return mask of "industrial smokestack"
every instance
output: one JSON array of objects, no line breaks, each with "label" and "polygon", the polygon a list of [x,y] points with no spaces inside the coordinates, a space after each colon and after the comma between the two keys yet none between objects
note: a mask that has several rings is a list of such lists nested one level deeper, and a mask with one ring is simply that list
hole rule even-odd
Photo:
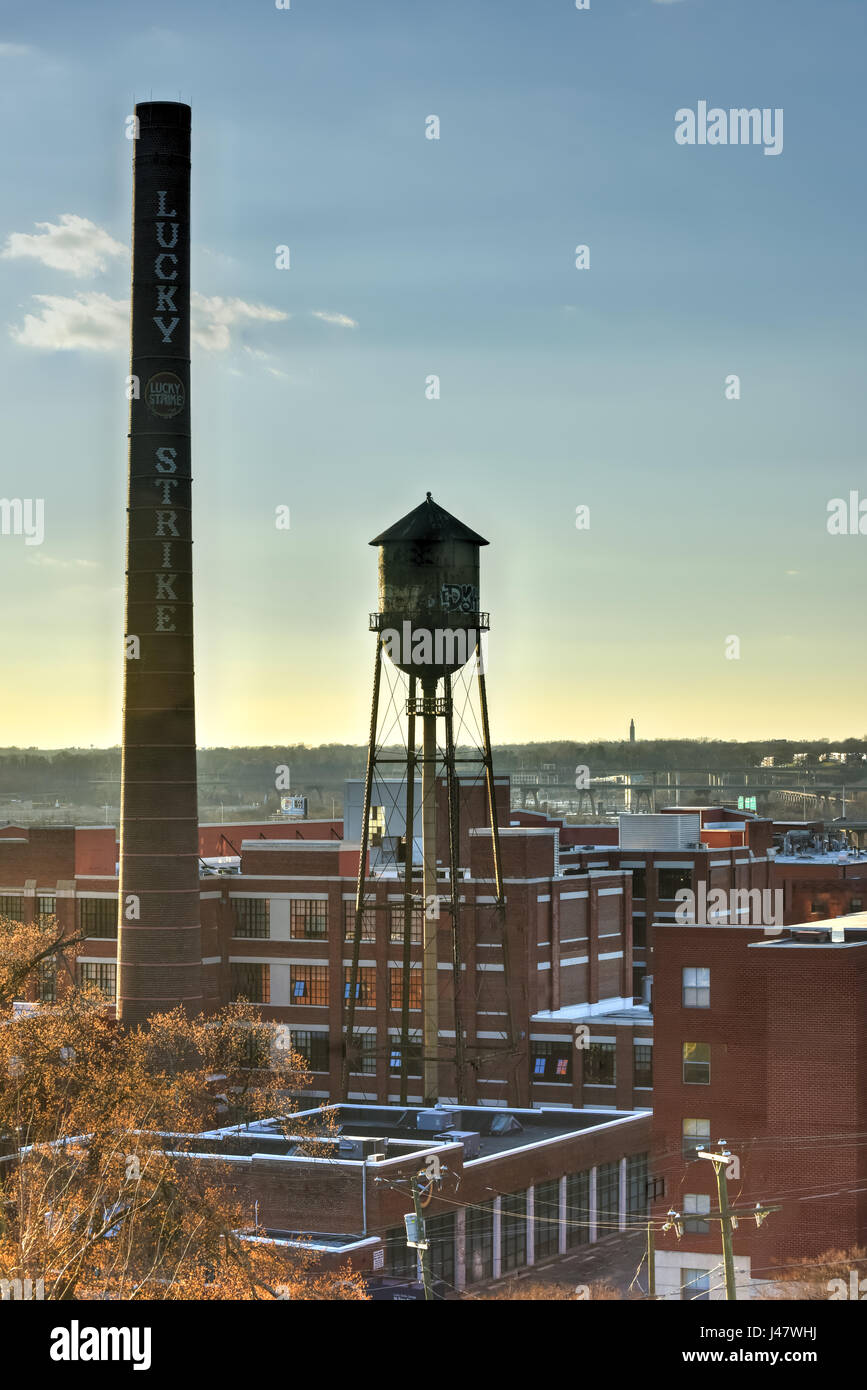
[{"label": "industrial smokestack", "polygon": [[132,1025],[180,1003],[192,1014],[202,1007],[193,641],[189,356],[190,332],[190,107],[174,102],[148,102],[136,106],[133,187],[131,362],[124,703],[123,724],[118,953],[118,1018]]}]

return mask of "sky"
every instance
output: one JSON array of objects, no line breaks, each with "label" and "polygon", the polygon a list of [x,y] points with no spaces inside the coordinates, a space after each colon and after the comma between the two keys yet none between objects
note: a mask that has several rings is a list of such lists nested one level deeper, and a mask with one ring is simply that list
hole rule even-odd
[{"label": "sky", "polygon": [[[132,145],[124,129],[135,100],[181,99],[192,104],[193,452],[198,743],[202,745],[365,742],[374,654],[367,615],[376,605],[376,554],[367,541],[420,503],[426,493],[483,535],[481,605],[491,613],[487,682],[494,742],[625,737],[633,716],[639,737],[841,738],[867,731],[861,696],[867,665],[859,613],[867,535],[828,533],[829,503],[863,494],[865,311],[862,61],[867,30],[864,0],[594,0],[580,11],[571,0],[293,0],[288,10],[265,1],[3,4],[0,17],[0,373],[4,385],[0,497],[44,500],[44,542],[0,533],[0,746],[112,745],[120,741]],[[678,112],[700,104],[783,112],[779,154],[758,145],[677,143]],[[290,529],[275,527],[276,508],[289,506]],[[290,269],[277,269],[277,247],[290,247]],[[576,268],[576,246],[589,247],[589,266]]]}]

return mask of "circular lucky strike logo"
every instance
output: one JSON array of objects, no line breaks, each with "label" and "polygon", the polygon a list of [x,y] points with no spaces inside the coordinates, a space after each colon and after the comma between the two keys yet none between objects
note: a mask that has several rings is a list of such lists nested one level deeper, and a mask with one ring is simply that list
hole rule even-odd
[{"label": "circular lucky strike logo", "polygon": [[149,379],[145,388],[145,401],[148,408],[155,416],[164,419],[169,419],[177,415],[183,410],[186,400],[184,384],[178,376],[168,371],[160,371]]}]

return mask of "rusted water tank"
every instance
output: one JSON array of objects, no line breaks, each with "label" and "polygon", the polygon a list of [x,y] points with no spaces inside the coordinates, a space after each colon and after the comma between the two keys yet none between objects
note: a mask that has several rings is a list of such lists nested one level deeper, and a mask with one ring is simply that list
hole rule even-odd
[{"label": "rusted water tank", "polygon": [[434,502],[429,492],[424,502],[369,543],[379,547],[379,611],[371,617],[371,625],[382,633],[384,651],[403,672],[417,676],[428,689],[444,675],[458,670],[472,657],[479,633],[487,628],[487,615],[480,613],[479,588],[479,550],[489,542]]}]

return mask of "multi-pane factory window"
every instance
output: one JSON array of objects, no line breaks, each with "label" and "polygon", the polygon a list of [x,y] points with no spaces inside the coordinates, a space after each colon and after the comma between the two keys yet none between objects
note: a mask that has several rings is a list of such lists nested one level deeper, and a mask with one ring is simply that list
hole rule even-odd
[{"label": "multi-pane factory window", "polygon": [[321,939],[327,937],[327,901],[316,899],[292,899],[290,903],[290,935],[292,939]]},{"label": "multi-pane factory window", "polygon": [[559,1233],[560,1229],[559,1206],[560,1183],[557,1178],[534,1186],[534,1258],[537,1263],[540,1258],[557,1253],[559,1249]]},{"label": "multi-pane factory window", "polygon": [[466,1215],[466,1277],[468,1283],[475,1283],[493,1276],[494,1213],[492,1205],[468,1208]]},{"label": "multi-pane factory window", "polygon": [[56,958],[50,957],[39,962],[37,972],[37,979],[39,998],[43,1003],[54,1004],[57,1000],[57,965]]},{"label": "multi-pane factory window", "polygon": [[704,1269],[689,1267],[682,1267],[680,1271],[681,1279],[681,1301],[709,1301],[710,1295],[710,1272]]},{"label": "multi-pane factory window", "polygon": [[616,1045],[612,1043],[591,1043],[584,1054],[584,1084],[607,1085],[614,1085],[616,1078]]},{"label": "multi-pane factory window", "polygon": [[385,1248],[384,1259],[385,1273],[392,1277],[415,1281],[419,1269],[416,1249],[406,1246],[406,1229],[402,1226],[390,1229],[386,1232],[383,1244]]},{"label": "multi-pane factory window", "polygon": [[682,1150],[684,1158],[688,1160],[694,1159],[698,1150],[707,1148],[710,1142],[710,1120],[705,1118],[684,1118],[682,1124]]},{"label": "multi-pane factory window", "polygon": [[684,1216],[693,1218],[683,1222],[684,1231],[693,1234],[708,1234],[710,1230],[710,1222],[701,1218],[710,1212],[710,1196],[705,1194],[698,1194],[684,1193],[682,1211]]},{"label": "multi-pane factory window", "polygon": [[230,980],[231,996],[233,1000],[243,998],[252,1003],[262,1003],[266,1004],[270,1002],[270,966],[263,964],[244,962],[235,962],[230,964]]},{"label": "multi-pane factory window", "polygon": [[0,895],[0,916],[4,916],[10,918],[15,921],[20,921],[22,918],[23,904],[21,896],[13,895]]},{"label": "multi-pane factory window", "polygon": [[[376,908],[372,904],[362,908],[361,921],[361,932],[360,941],[368,943],[376,942]],[[344,933],[346,941],[354,939],[356,910],[355,902],[344,901]]]},{"label": "multi-pane factory window", "polygon": [[290,1005],[311,1005],[324,1006],[328,1004],[328,966],[309,966],[293,965],[290,971]]},{"label": "multi-pane factory window", "polygon": [[377,1068],[377,1036],[375,1032],[368,1032],[355,1035],[356,1054],[354,1063],[352,1067],[352,1072],[366,1075],[375,1075]]},{"label": "multi-pane factory window", "polygon": [[673,899],[679,890],[692,887],[692,870],[688,868],[659,868],[658,873],[658,898],[663,899]]},{"label": "multi-pane factory window", "polygon": [[632,893],[633,899],[646,897],[646,868],[632,868]]},{"label": "multi-pane factory window", "polygon": [[684,1007],[703,1008],[710,1008],[710,969],[702,967],[683,967],[682,972],[682,1003]]},{"label": "multi-pane factory window", "polygon": [[328,1072],[330,1068],[330,1046],[328,1033],[309,1030],[298,1030],[292,1029],[292,1048],[304,1059],[311,1072]]},{"label": "multi-pane factory window", "polygon": [[710,1069],[711,1061],[709,1044],[701,1042],[683,1042],[682,1047],[683,1077],[684,1083],[705,1085],[710,1083]]},{"label": "multi-pane factory window", "polygon": [[590,1237],[590,1174],[589,1169],[566,1176],[566,1244],[569,1248],[587,1243]]},{"label": "multi-pane factory window", "polygon": [[116,992],[116,963],[100,962],[78,962],[78,973],[79,983],[83,985],[93,985],[109,998],[114,997]]},{"label": "multi-pane factory window", "polygon": [[532,1040],[530,1058],[531,1066],[531,1079],[536,1080],[545,1080],[555,1082],[570,1082],[572,1075],[572,1050],[569,1044],[552,1041]]},{"label": "multi-pane factory window", "polygon": [[619,1161],[599,1165],[597,1169],[597,1232],[600,1239],[619,1230],[619,1183],[620,1165]]},{"label": "multi-pane factory window", "polygon": [[627,1185],[627,1217],[643,1219],[647,1216],[648,1196],[648,1153],[642,1153],[628,1156],[626,1173]]},{"label": "multi-pane factory window", "polygon": [[[407,1061],[407,1075],[412,1076],[420,1076],[422,1072],[422,1044],[418,1034],[413,1034],[408,1042]],[[390,1042],[389,1069],[392,1075],[400,1074],[401,1069],[401,1044],[399,1038],[392,1038]]]},{"label": "multi-pane factory window", "polygon": [[42,895],[37,898],[37,920],[41,923],[45,922],[47,919],[56,915],[56,897],[52,895]]},{"label": "multi-pane factory window", "polygon": [[235,916],[234,936],[240,938],[268,938],[270,934],[269,900],[265,898],[236,898],[231,900]]},{"label": "multi-pane factory window", "polygon": [[114,939],[118,933],[118,899],[114,897],[109,899],[83,898],[78,899],[79,929],[80,933],[91,938]]},{"label": "multi-pane factory window", "polygon": [[[376,1007],[376,967],[359,967],[357,974],[355,997],[357,1006],[364,1007]],[[346,966],[344,970],[344,1000],[348,1001],[350,997],[351,975],[351,967]]]},{"label": "multi-pane factory window", "polygon": [[501,1196],[501,1266],[503,1271],[519,1268],[527,1262],[527,1195],[526,1191]]},{"label": "multi-pane factory window", "polygon": [[653,1049],[651,1045],[641,1044],[634,1044],[634,1087],[652,1087],[653,1081]]},{"label": "multi-pane factory window", "polygon": [[[390,1009],[400,1009],[402,1005],[403,993],[403,973],[401,968],[390,967],[389,972]],[[420,967],[414,967],[410,969],[409,995],[409,1009],[414,1010],[422,1009],[422,972]]]},{"label": "multi-pane factory window", "polygon": [[368,823],[369,836],[373,845],[381,844],[386,828],[386,815],[384,806],[371,805],[369,810]]},{"label": "multi-pane factory window", "polygon": [[664,1199],[666,1194],[666,1180],[664,1176],[657,1175],[653,1176],[648,1175],[646,1187],[648,1201],[655,1201]]},{"label": "multi-pane factory window", "polygon": [[429,1254],[430,1266],[433,1277],[444,1281],[450,1286],[454,1286],[455,1266],[455,1213],[447,1212],[428,1219],[426,1223],[426,1235],[430,1245]]},{"label": "multi-pane factory window", "polygon": [[[390,939],[392,943],[402,943],[404,938],[404,909],[402,904],[392,904],[390,908]],[[424,913],[422,908],[413,906],[411,910],[411,944],[422,944]]]},{"label": "multi-pane factory window", "polygon": [[244,1030],[246,1035],[243,1040],[241,1066],[245,1068],[261,1070],[270,1068],[271,1041],[269,1036],[264,1033],[262,1029],[248,1028]]}]

